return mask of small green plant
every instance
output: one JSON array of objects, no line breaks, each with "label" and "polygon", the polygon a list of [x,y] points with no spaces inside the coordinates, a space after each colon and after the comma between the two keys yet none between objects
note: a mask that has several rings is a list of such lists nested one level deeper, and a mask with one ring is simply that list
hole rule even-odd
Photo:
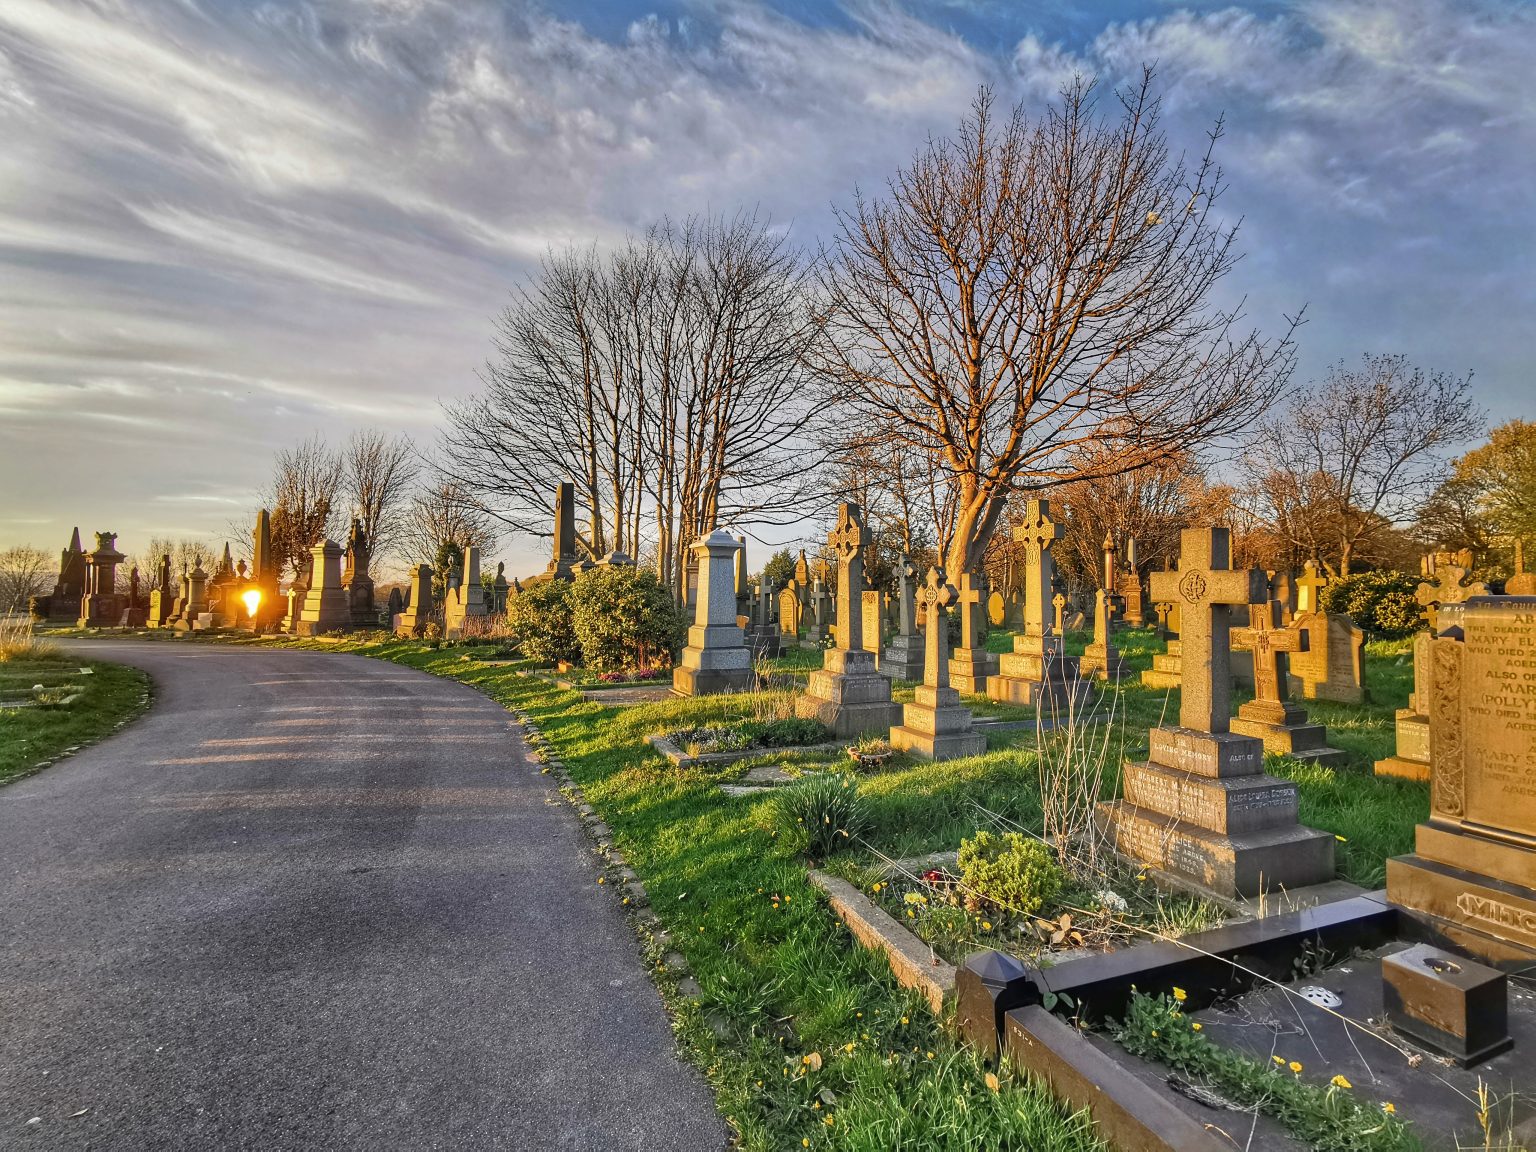
[{"label": "small green plant", "polygon": [[1050,849],[1041,842],[1014,832],[996,834],[983,829],[970,838],[961,841],[957,862],[965,890],[979,901],[1016,914],[1033,915],[1058,893],[1063,883],[1063,874]]},{"label": "small green plant", "polygon": [[1199,1023],[1188,1018],[1179,1006],[1180,993],[1176,989],[1174,997],[1133,994],[1123,1023],[1115,1027],[1115,1039],[1131,1054],[1160,1062],[1217,1090],[1241,1107],[1253,1107],[1283,1124],[1304,1146],[1326,1152],[1394,1152],[1419,1148],[1419,1143],[1396,1114],[1392,1102],[1371,1103],[1357,1098],[1348,1079],[1336,1074],[1325,1088],[1302,1079],[1303,1064],[1276,1056],[1270,1064],[1219,1046],[1206,1037]]},{"label": "small green plant", "polygon": [[868,822],[865,806],[859,795],[856,777],[849,775],[827,773],[816,775],[785,789],[776,797],[775,820],[780,835],[814,859],[823,859],[848,846],[862,833]]},{"label": "small green plant", "polygon": [[787,717],[766,721],[751,721],[741,726],[752,736],[756,743],[764,747],[793,747],[821,743],[829,740],[832,734],[830,729],[820,721],[812,718]]}]

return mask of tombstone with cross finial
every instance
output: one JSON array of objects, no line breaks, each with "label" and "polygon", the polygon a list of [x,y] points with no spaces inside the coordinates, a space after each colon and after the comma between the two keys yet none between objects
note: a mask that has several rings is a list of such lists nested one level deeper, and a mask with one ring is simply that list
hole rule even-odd
[{"label": "tombstone with cross finial", "polygon": [[753,623],[746,640],[756,659],[776,659],[781,653],[781,637],[775,618],[773,582],[763,575],[755,585],[753,591]]},{"label": "tombstone with cross finial", "polygon": [[903,707],[901,725],[892,727],[889,738],[892,747],[931,760],[947,760],[962,756],[978,755],[986,750],[986,736],[974,730],[971,712],[961,705],[958,690],[949,683],[948,629],[944,612],[959,599],[956,589],[949,584],[942,569],[932,567],[915,597],[924,617],[925,656],[922,683],[915,689],[914,702]]},{"label": "tombstone with cross finial", "polygon": [[1296,581],[1297,611],[1290,624],[1307,635],[1307,644],[1300,653],[1292,654],[1289,661],[1291,691],[1308,700],[1320,699],[1357,705],[1365,700],[1364,679],[1364,632],[1348,614],[1322,611],[1319,595],[1328,582],[1318,574],[1316,563],[1308,559]]},{"label": "tombstone with cross finial", "polygon": [[1015,528],[1014,539],[1024,546],[1024,629],[1013,637],[1013,651],[1000,657],[998,674],[988,682],[988,697],[1001,702],[1046,707],[1055,712],[1074,709],[1086,702],[1090,685],[1079,676],[1078,660],[1065,655],[1063,635],[1057,625],[1053,593],[1055,565],[1049,549],[1065,534],[1062,526],[1052,519],[1049,499],[1032,499],[1027,503],[1025,519]]},{"label": "tombstone with cross finial", "polygon": [[1268,751],[1278,752],[1315,763],[1338,764],[1348,759],[1344,752],[1327,746],[1325,726],[1309,723],[1305,709],[1289,698],[1289,657],[1306,652],[1310,636],[1300,629],[1283,627],[1279,622],[1282,606],[1272,599],[1253,611],[1253,626],[1231,630],[1231,644],[1252,654],[1255,698],[1241,706],[1231,724],[1232,731],[1260,738]]},{"label": "tombstone with cross finial", "polygon": [[807,646],[818,648],[823,646],[830,631],[830,597],[819,574],[812,579],[807,600],[807,625],[805,635],[805,642]]},{"label": "tombstone with cross finial", "polygon": [[964,570],[960,575],[955,608],[961,622],[961,638],[950,659],[950,681],[960,693],[985,694],[989,678],[997,674],[998,662],[996,655],[986,651],[986,605],[988,594],[984,574]]},{"label": "tombstone with cross finial", "polygon": [[1462,606],[1470,597],[1489,595],[1485,583],[1470,580],[1473,558],[1469,549],[1454,553],[1442,552],[1425,557],[1421,565],[1425,578],[1417,588],[1415,598],[1425,609],[1430,631],[1434,637],[1459,635]]},{"label": "tombstone with cross finial", "polygon": [[909,555],[903,554],[898,562],[897,630],[884,652],[881,663],[881,671],[896,680],[914,682],[922,679],[924,666],[923,638],[919,632],[916,601],[919,590],[919,573]]},{"label": "tombstone with cross finial", "polygon": [[693,622],[688,631],[688,641],[673,672],[673,691],[685,697],[747,690],[754,682],[751,653],[737,615],[736,567],[741,545],[725,531],[718,529],[692,546],[700,577]]},{"label": "tombstone with cross finial", "polygon": [[1264,774],[1264,741],[1229,729],[1229,611],[1263,601],[1269,586],[1262,571],[1234,571],[1230,566],[1230,538],[1227,528],[1198,528],[1184,531],[1179,571],[1152,575],[1153,596],[1182,602],[1184,678],[1179,724],[1151,729],[1148,760],[1126,763],[1123,774],[1124,799],[1099,806],[1100,823],[1120,852],[1185,886],[1230,897],[1311,886],[1334,878],[1334,836],[1298,825],[1296,784]]},{"label": "tombstone with cross finial", "polygon": [[1325,577],[1319,575],[1315,560],[1308,559],[1304,564],[1302,575],[1295,582],[1297,596],[1296,611],[1297,615],[1321,611],[1321,593],[1328,583]]},{"label": "tombstone with cross finial", "polygon": [[1111,612],[1106,593],[1101,589],[1096,591],[1093,636],[1079,662],[1081,676],[1085,679],[1092,677],[1102,680],[1118,682],[1128,674],[1124,659],[1111,639]]},{"label": "tombstone with cross finial", "polygon": [[837,563],[835,646],[825,651],[823,667],[811,674],[805,693],[795,699],[796,715],[820,720],[841,737],[888,730],[900,714],[900,707],[891,700],[891,680],[876,669],[873,655],[864,648],[863,625],[864,559],[869,540],[857,503],[841,504],[836,525],[827,540]]}]

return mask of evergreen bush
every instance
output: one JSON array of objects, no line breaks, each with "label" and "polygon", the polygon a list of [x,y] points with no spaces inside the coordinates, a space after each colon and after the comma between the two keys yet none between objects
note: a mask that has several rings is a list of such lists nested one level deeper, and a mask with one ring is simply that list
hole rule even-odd
[{"label": "evergreen bush", "polygon": [[651,570],[622,565],[598,567],[578,577],[571,589],[571,617],[574,636],[584,667],[599,673],[623,671],[671,663],[673,651],[681,644],[686,626],[670,592]]},{"label": "evergreen bush", "polygon": [[1381,638],[1398,638],[1410,635],[1425,626],[1425,613],[1414,597],[1421,579],[1416,576],[1393,570],[1375,570],[1353,574],[1330,582],[1321,592],[1318,603],[1324,612],[1348,614],[1360,627]]},{"label": "evergreen bush", "polygon": [[528,658],[543,663],[576,662],[580,657],[581,652],[573,626],[572,582],[558,580],[547,580],[531,584],[508,595],[506,613],[508,626],[519,639],[522,653]]}]

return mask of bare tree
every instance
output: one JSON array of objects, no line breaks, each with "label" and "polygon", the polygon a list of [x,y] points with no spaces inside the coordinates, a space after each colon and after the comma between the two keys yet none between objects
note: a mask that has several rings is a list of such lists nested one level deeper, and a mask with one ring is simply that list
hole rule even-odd
[{"label": "bare tree", "polygon": [[804,350],[817,337],[802,290],[800,259],[781,236],[753,216],[664,222],[605,257],[590,249],[549,254],[538,278],[519,290],[496,324],[496,358],[484,371],[482,393],[448,409],[444,473],[512,531],[537,538],[550,536],[549,504],[556,483],[572,479],[588,524],[577,545],[594,558],[613,548],[634,554],[652,553],[659,575],[679,591],[686,547],[723,521],[787,524],[813,492],[817,455],[803,434],[813,413],[805,392]]},{"label": "bare tree", "polygon": [[317,432],[292,448],[280,451],[276,457],[271,485],[264,495],[272,510],[271,529],[273,553],[280,566],[287,563],[297,574],[309,549],[322,540],[335,535],[341,521],[339,499],[346,470],[342,456],[329,448]]},{"label": "bare tree", "polygon": [[[145,594],[158,588],[158,571],[161,558],[167,554],[171,557],[172,588],[162,591],[175,591],[184,565],[188,570],[200,562],[207,568],[212,565],[214,553],[212,546],[205,541],[191,538],[152,537],[143,549],[131,555],[119,569],[120,578],[126,579],[135,567],[140,571],[141,589]],[[248,556],[249,546],[248,541],[239,554]]]},{"label": "bare tree", "polygon": [[1357,367],[1332,366],[1320,385],[1297,393],[1287,411],[1262,421],[1253,449],[1245,458],[1256,494],[1279,532],[1330,573],[1348,576],[1363,552],[1378,543],[1389,547],[1397,525],[1411,518],[1450,470],[1440,452],[1478,433],[1485,416],[1469,401],[1470,378],[1414,368],[1402,355],[1366,355]]},{"label": "bare tree", "polygon": [[10,547],[0,552],[0,615],[25,612],[32,597],[45,595],[52,586],[52,559],[48,553],[28,544]]},{"label": "bare tree", "polygon": [[[826,332],[819,364],[846,421],[866,423],[920,448],[934,443],[957,488],[955,527],[945,561],[951,573],[976,568],[1011,493],[1116,474],[1158,462],[1244,428],[1281,391],[1294,365],[1292,330],[1275,343],[1237,331],[1241,312],[1212,306],[1213,291],[1237,259],[1234,231],[1213,214],[1224,185],[1212,158],[1221,124],[1193,170],[1169,154],[1148,70],[1139,85],[1121,95],[1118,119],[1099,118],[1093,81],[1075,80],[1046,114],[1032,123],[1020,107],[1000,121],[990,92],[983,89],[955,138],[930,141],[891,182],[884,200],[858,199],[838,215],[840,232],[819,263]],[[1084,462],[1077,449],[1110,436],[1120,451]]]},{"label": "bare tree", "polygon": [[374,558],[382,557],[397,549],[401,542],[411,492],[419,471],[419,458],[414,445],[407,436],[387,434],[377,429],[363,429],[352,434],[342,452],[347,496],[353,513],[360,519]]},{"label": "bare tree", "polygon": [[460,551],[473,545],[487,551],[498,542],[497,521],[453,480],[440,480],[415,494],[403,519],[400,536],[399,550],[409,562],[436,564],[446,544]]}]

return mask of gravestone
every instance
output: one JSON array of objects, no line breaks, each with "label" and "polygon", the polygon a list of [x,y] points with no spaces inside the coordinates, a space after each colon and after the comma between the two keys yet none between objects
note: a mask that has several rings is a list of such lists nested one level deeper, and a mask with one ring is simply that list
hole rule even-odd
[{"label": "gravestone", "polygon": [[1103,579],[1102,584],[1110,614],[1111,621],[1124,620],[1125,602],[1119,591],[1119,584],[1117,580],[1116,545],[1111,531],[1107,529],[1103,544]]},{"label": "gravestone", "polygon": [[721,529],[692,545],[700,575],[699,596],[687,642],[673,676],[673,692],[682,696],[704,695],[749,689],[754,681],[752,658],[736,613],[736,558],[743,553],[739,542]]},{"label": "gravestone", "polygon": [[490,608],[480,572],[480,547],[472,544],[464,548],[462,576],[448,591],[444,603],[444,636],[449,639],[463,638],[467,628],[473,630],[475,622],[490,617]]},{"label": "gravestone", "polygon": [[341,582],[342,545],[326,538],[311,548],[312,575],[295,628],[296,635],[312,637],[350,628],[352,619],[350,602]]},{"label": "gravestone", "polygon": [[81,614],[82,601],[86,594],[86,557],[81,545],[79,529],[74,527],[69,545],[61,553],[59,573],[43,612],[48,623],[61,626],[74,625]]},{"label": "gravestone", "polygon": [[1443,634],[1438,618],[1440,609],[1444,606],[1460,604],[1474,596],[1488,595],[1484,583],[1470,580],[1473,557],[1469,549],[1458,552],[1437,552],[1425,557],[1420,563],[1425,579],[1417,588],[1415,598],[1425,609],[1430,631],[1437,635]]},{"label": "gravestone", "polygon": [[1334,765],[1348,761],[1347,753],[1328,746],[1326,728],[1320,724],[1310,723],[1305,709],[1288,698],[1288,655],[1302,652],[1310,640],[1306,631],[1278,626],[1281,604],[1271,599],[1257,608],[1254,627],[1231,630],[1231,644],[1251,653],[1256,697],[1239,707],[1237,717],[1230,722],[1231,731],[1261,739],[1266,750],[1315,764]]},{"label": "gravestone", "polygon": [[911,682],[922,680],[924,673],[924,651],[923,640],[918,631],[916,601],[918,572],[909,555],[903,553],[897,566],[898,586],[896,631],[884,653],[879,669],[894,679]]},{"label": "gravestone", "polygon": [[405,610],[405,599],[398,586],[390,588],[386,604],[386,614],[388,618],[388,624],[391,630],[399,628],[399,618]]},{"label": "gravestone", "polygon": [[511,587],[505,575],[505,563],[498,560],[496,573],[491,586],[491,596],[490,611],[495,616],[500,617],[505,615],[507,602]]},{"label": "gravestone", "polygon": [[1278,604],[1278,623],[1280,627],[1290,627],[1299,608],[1297,579],[1289,569],[1282,569],[1270,574],[1271,598]]},{"label": "gravestone", "polygon": [[552,556],[544,575],[548,578],[572,580],[577,573],[574,567],[579,560],[576,548],[574,483],[566,481],[557,484],[553,513],[554,519],[552,549]]},{"label": "gravestone", "polygon": [[165,626],[171,615],[176,595],[172,586],[171,561],[169,554],[162,554],[157,570],[155,587],[150,594],[150,605],[146,623],[151,628],[159,628]]},{"label": "gravestone", "polygon": [[1436,941],[1446,941],[1502,969],[1529,971],[1536,962],[1536,597],[1478,597],[1467,600],[1460,611],[1462,639],[1440,635],[1429,640],[1434,690],[1429,703],[1432,763],[1429,820],[1416,829],[1415,853],[1387,862],[1387,898],[1422,922]]},{"label": "gravestone", "polygon": [[177,603],[173,626],[177,631],[189,631],[208,627],[208,621],[203,619],[208,610],[207,587],[208,576],[201,563],[201,556],[196,556],[190,574],[184,570],[183,581],[183,594]]},{"label": "gravestone", "polygon": [[798,589],[791,584],[778,593],[779,625],[781,635],[792,643],[797,642],[802,624],[801,618],[802,604]]},{"label": "gravestone", "polygon": [[797,716],[819,719],[842,738],[868,732],[884,732],[897,723],[901,708],[891,700],[891,680],[875,669],[873,657],[864,649],[862,601],[865,551],[869,541],[858,504],[846,503],[840,507],[837,525],[829,536],[829,545],[838,565],[836,600],[836,646],[826,651],[823,667],[810,675],[807,692],[795,700]]},{"label": "gravestone", "polygon": [[808,604],[809,618],[805,639],[807,646],[821,647],[830,633],[830,600],[823,581],[819,576],[812,581]]},{"label": "gravestone", "polygon": [[123,597],[116,592],[116,568],[126,557],[115,548],[116,532],[98,532],[96,536],[96,547],[84,557],[85,565],[84,593],[78,603],[77,627],[111,627],[117,625],[123,613]]},{"label": "gravestone", "polygon": [[1267,594],[1267,580],[1260,570],[1236,571],[1230,567],[1230,533],[1226,528],[1185,529],[1178,572],[1153,573],[1151,593],[1156,600],[1182,602],[1184,671],[1178,724],[1151,729],[1148,760],[1126,763],[1123,775],[1124,799],[1099,805],[1101,828],[1124,856],[1157,869],[1177,882],[1223,896],[1255,896],[1264,891],[1308,886],[1334,878],[1334,836],[1298,825],[1297,785],[1265,774],[1263,741],[1230,731],[1229,610],[1261,601]]},{"label": "gravestone", "polygon": [[1123,603],[1123,624],[1135,628],[1144,627],[1147,622],[1147,602],[1142,576],[1137,561],[1136,537],[1132,536],[1127,539],[1126,552],[1126,562],[1120,585]]},{"label": "gravestone", "polygon": [[133,567],[130,574],[130,589],[125,601],[124,611],[119,623],[122,628],[140,628],[146,625],[148,616],[146,601],[141,594],[140,577],[138,567]]},{"label": "gravestone", "polygon": [[881,662],[884,626],[884,612],[881,592],[867,589],[863,592],[861,600],[863,620],[862,626],[863,648],[873,656],[876,669],[881,669]]},{"label": "gravestone", "polygon": [[1505,591],[1508,596],[1529,596],[1536,595],[1536,574],[1526,572],[1524,564],[1523,541],[1517,538],[1514,542],[1514,573],[1505,581]]},{"label": "gravestone", "polygon": [[942,569],[930,568],[925,584],[916,595],[925,618],[925,656],[922,683],[915,688],[914,702],[902,707],[903,723],[890,729],[889,741],[893,748],[935,761],[982,754],[987,749],[986,735],[975,731],[970,711],[961,705],[958,691],[948,683],[948,629],[944,611],[957,600],[956,590],[948,584]]},{"label": "gravestone", "polygon": [[258,594],[255,613],[247,611],[244,621],[247,626],[258,632],[265,632],[276,628],[281,622],[284,606],[280,591],[280,566],[273,554],[271,538],[270,512],[263,507],[258,512],[252,535],[252,563],[245,592],[253,590]]},{"label": "gravestone", "polygon": [[1302,575],[1295,580],[1296,596],[1296,615],[1303,615],[1321,611],[1320,593],[1327,584],[1327,580],[1318,574],[1316,562],[1310,559],[1304,562]]},{"label": "gravestone", "polygon": [[1079,661],[1079,675],[1085,679],[1092,677],[1102,680],[1118,682],[1126,676],[1128,671],[1123,658],[1111,640],[1110,614],[1105,593],[1100,589],[1096,594],[1094,629],[1093,637]]},{"label": "gravestone", "polygon": [[359,627],[370,627],[377,623],[377,612],[374,602],[374,584],[369,569],[371,558],[371,547],[360,519],[354,518],[346,546],[342,583],[347,592],[353,625]]},{"label": "gravestone", "polygon": [[1050,550],[1065,530],[1051,518],[1049,499],[1032,499],[1027,503],[1025,519],[1014,529],[1014,539],[1025,546],[1024,577],[1024,628],[1013,637],[1013,651],[1000,657],[997,671],[987,684],[987,694],[992,700],[1058,711],[1074,708],[1086,700],[1090,685],[1080,677],[1078,660],[1065,655],[1063,635],[1054,627],[1051,598],[1055,565]]},{"label": "gravestone", "polygon": [[987,694],[989,679],[999,674],[999,656],[986,651],[985,575],[964,571],[960,575],[956,605],[961,620],[961,635],[959,644],[950,658],[950,682],[960,693]]},{"label": "gravestone", "polygon": [[753,602],[753,623],[748,636],[748,642],[755,658],[770,659],[779,657],[781,649],[779,632],[774,620],[772,582],[762,577],[755,587]]},{"label": "gravestone", "polygon": [[1291,625],[1308,639],[1302,650],[1290,657],[1291,690],[1305,699],[1320,699],[1359,705],[1365,698],[1363,675],[1364,632],[1347,614],[1298,611]]},{"label": "gravestone", "polygon": [[413,570],[408,600],[395,625],[396,634],[409,637],[419,637],[425,634],[427,628],[433,621],[433,595],[432,590],[434,571],[430,565],[420,564]]},{"label": "gravestone", "polygon": [[734,592],[736,600],[738,617],[750,617],[752,613],[752,592],[747,565],[746,537],[736,537],[737,549],[734,564]]}]

